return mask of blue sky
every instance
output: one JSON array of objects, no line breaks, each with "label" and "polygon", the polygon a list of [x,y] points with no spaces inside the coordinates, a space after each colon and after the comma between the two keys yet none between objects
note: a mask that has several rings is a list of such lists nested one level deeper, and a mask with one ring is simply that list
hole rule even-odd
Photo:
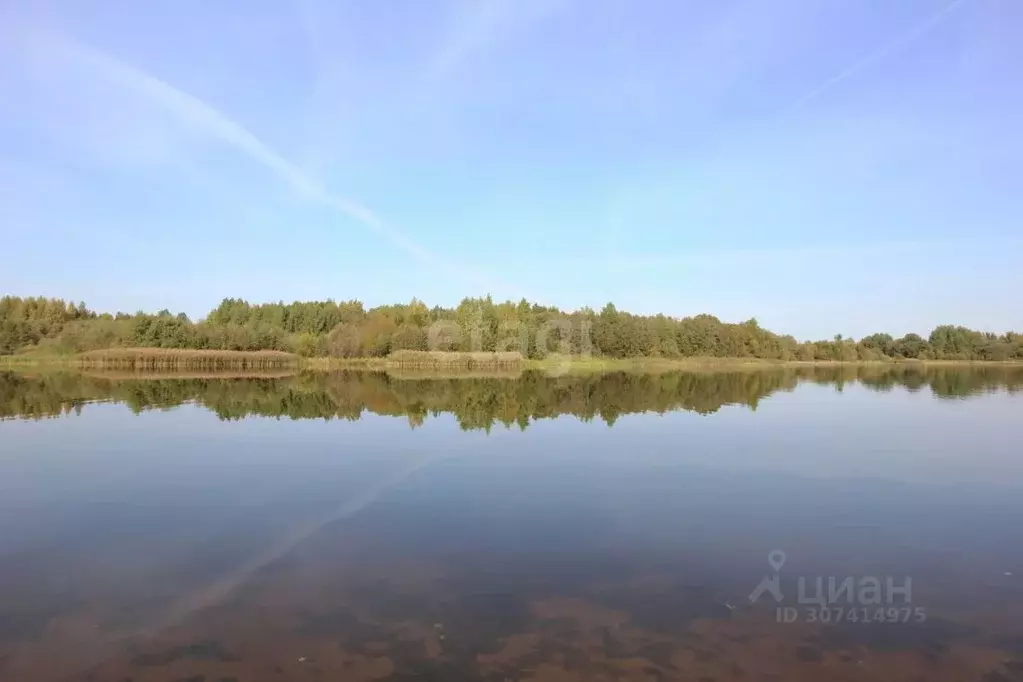
[{"label": "blue sky", "polygon": [[94,0],[5,0],[0,6],[0,285],[2,293],[55,295],[84,300],[98,310],[173,309],[199,317],[226,295],[264,300],[358,298],[371,305],[412,299],[452,306],[464,295],[522,296],[570,309],[613,301],[626,310],[684,315],[709,312],[729,321],[756,317],[767,327],[804,338],[927,330],[948,321],[995,331],[1022,329],[1023,93],[1018,84],[1023,3],[1013,0],[401,0],[102,1]]}]

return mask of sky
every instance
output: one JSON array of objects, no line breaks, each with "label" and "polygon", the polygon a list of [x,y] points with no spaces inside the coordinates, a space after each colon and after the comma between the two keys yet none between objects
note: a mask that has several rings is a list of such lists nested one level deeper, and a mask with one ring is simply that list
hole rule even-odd
[{"label": "sky", "polygon": [[463,296],[528,299],[570,310],[612,301],[622,310],[678,316],[709,313],[731,322],[755,317],[766,328],[804,338],[929,331],[936,324],[955,323],[992,331],[1023,330],[1023,90],[1019,86],[1023,3],[1015,0],[344,0],[0,0],[0,294],[61,296],[103,311],[172,309],[200,318],[226,296],[254,301],[356,299],[372,305],[422,299],[430,305],[455,305]]}]

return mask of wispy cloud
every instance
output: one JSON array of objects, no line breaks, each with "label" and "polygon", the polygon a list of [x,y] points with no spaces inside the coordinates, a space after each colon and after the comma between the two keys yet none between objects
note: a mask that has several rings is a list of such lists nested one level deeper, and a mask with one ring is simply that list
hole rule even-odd
[{"label": "wispy cloud", "polygon": [[900,36],[856,61],[834,76],[828,79],[808,92],[793,104],[790,111],[797,111],[826,92],[865,69],[884,60],[896,51],[923,37],[937,26],[943,20],[952,13],[964,5],[969,0],[953,0],[928,18]]},{"label": "wispy cloud", "polygon": [[295,160],[301,167],[312,173],[317,173],[336,162],[338,154],[351,144],[348,138],[353,132],[351,121],[359,106],[365,104],[367,98],[358,95],[354,86],[356,72],[354,56],[351,52],[352,32],[344,3],[315,0],[293,0],[294,14],[304,40],[310,86],[301,124],[307,134],[305,147]]},{"label": "wispy cloud", "polygon": [[493,280],[460,264],[450,262],[422,246],[384,221],[369,207],[354,199],[332,192],[318,180],[282,156],[242,125],[202,100],[138,68],[91,46],[34,30],[27,35],[33,48],[71,61],[93,77],[105,80],[134,95],[144,98],[194,131],[233,148],[272,173],[282,182],[307,201],[324,206],[358,223],[384,238],[393,245],[429,265],[440,268],[477,286],[487,288],[494,285]]},{"label": "wispy cloud", "polygon": [[446,34],[440,47],[428,64],[428,77],[433,78],[445,76],[479,52],[496,44],[521,27],[540,21],[566,8],[570,0],[456,0],[456,10],[452,13]]},{"label": "wispy cloud", "polygon": [[778,270],[802,267],[814,262],[828,268],[837,259],[875,259],[882,256],[890,259],[929,256],[942,252],[964,254],[988,253],[1023,248],[1023,237],[1007,236],[983,239],[965,238],[898,239],[863,242],[829,242],[819,244],[753,248],[694,249],[683,252],[652,253],[648,252],[619,253],[613,258],[601,258],[602,254],[565,256],[550,260],[532,258],[528,266],[540,270],[557,267],[568,269],[588,270],[614,267],[623,270],[641,270],[679,268],[720,272],[732,269],[763,266]]}]

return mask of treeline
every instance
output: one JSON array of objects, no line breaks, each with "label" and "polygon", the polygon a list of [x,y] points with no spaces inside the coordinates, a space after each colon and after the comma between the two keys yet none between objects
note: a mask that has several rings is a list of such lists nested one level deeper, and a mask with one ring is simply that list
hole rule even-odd
[{"label": "treeline", "polygon": [[79,412],[91,401],[114,401],[128,405],[135,413],[190,403],[200,404],[227,421],[254,415],[296,419],[358,420],[367,412],[379,415],[402,416],[415,428],[432,415],[453,414],[463,429],[490,429],[498,425],[525,429],[533,421],[569,414],[585,420],[599,419],[611,425],[624,413],[686,411],[710,415],[726,405],[742,405],[754,410],[767,395],[795,388],[800,382],[811,381],[840,388],[853,382],[877,391],[930,389],[939,398],[961,398],[999,390],[1017,393],[1023,391],[1023,368],[997,365],[963,370],[948,366],[870,365],[821,366],[751,372],[635,374],[619,373],[554,376],[529,370],[516,378],[477,377],[404,379],[378,372],[303,373],[286,377],[216,379],[206,378],[143,378],[113,379],[105,376],[47,372],[36,375],[0,371],[0,418],[41,418]]},{"label": "treeline", "polygon": [[420,301],[366,309],[359,300],[257,304],[238,299],[225,299],[201,321],[194,322],[185,315],[164,310],[154,314],[98,313],[81,304],[56,299],[4,297],[0,301],[0,355],[33,348],[60,353],[77,353],[91,350],[130,347],[244,351],[271,350],[295,353],[305,357],[383,357],[398,351],[516,352],[534,360],[555,353],[581,354],[617,358],[644,357],[744,357],[778,360],[827,361],[863,361],[893,359],[931,359],[999,361],[1023,359],[1023,335],[1013,332],[995,334],[952,325],[937,326],[926,338],[912,333],[899,338],[881,332],[856,340],[838,335],[829,340],[803,342],[762,328],[755,319],[731,324],[707,314],[681,318],[633,315],[608,304],[599,311],[586,308],[571,313],[525,301],[496,303],[490,298],[465,298],[456,308],[428,307]]}]

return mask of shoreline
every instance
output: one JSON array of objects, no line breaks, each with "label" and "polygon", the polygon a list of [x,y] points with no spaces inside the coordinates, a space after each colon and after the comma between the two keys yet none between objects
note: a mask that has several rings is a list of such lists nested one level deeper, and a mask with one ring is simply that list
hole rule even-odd
[{"label": "shoreline", "polygon": [[502,360],[491,367],[484,354],[446,353],[449,362],[414,366],[390,357],[337,358],[323,357],[307,358],[279,351],[240,351],[176,349],[123,348],[68,355],[56,355],[28,353],[0,356],[0,370],[54,370],[59,369],[102,372],[124,376],[159,373],[198,373],[224,376],[248,371],[266,376],[268,369],[283,376],[303,372],[364,371],[382,371],[396,374],[429,376],[441,373],[451,376],[496,372],[508,376],[527,371],[541,371],[551,373],[627,372],[656,373],[679,371],[705,371],[774,370],[791,368],[868,367],[1023,367],[1023,360],[944,360],[895,359],[846,361],[830,360],[781,360],[737,357],[637,358],[617,358],[552,356],[544,359],[518,359],[512,362]]}]

